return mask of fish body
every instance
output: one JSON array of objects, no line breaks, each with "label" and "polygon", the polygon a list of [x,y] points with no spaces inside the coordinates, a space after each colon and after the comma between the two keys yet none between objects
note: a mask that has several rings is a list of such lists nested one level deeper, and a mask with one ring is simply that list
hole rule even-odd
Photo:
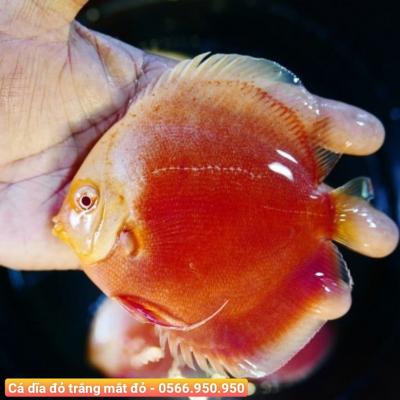
[{"label": "fish body", "polygon": [[[273,373],[304,347],[326,321],[342,316],[350,308],[352,278],[332,239],[370,255],[382,255],[391,251],[397,241],[397,231],[392,222],[367,204],[371,191],[368,179],[358,179],[332,192],[320,184],[340,156],[331,149],[338,121],[321,113],[318,100],[306,91],[295,76],[278,64],[248,57],[218,55],[207,58],[203,55],[179,64],[136,100],[123,119],[104,135],[85,161],[74,180],[62,209],[56,218],[55,233],[75,249],[88,276],[109,296],[116,299],[140,320],[157,325],[161,342],[169,344],[173,356],[209,372],[258,378]],[[370,227],[370,221],[377,221],[380,233]],[[358,232],[368,226],[370,230],[360,239]],[[356,211],[359,207],[365,211],[363,216]]]}]

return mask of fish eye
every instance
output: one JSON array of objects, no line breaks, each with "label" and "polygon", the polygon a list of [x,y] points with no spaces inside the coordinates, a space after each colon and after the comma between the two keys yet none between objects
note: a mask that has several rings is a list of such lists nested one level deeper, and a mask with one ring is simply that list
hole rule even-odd
[{"label": "fish eye", "polygon": [[75,194],[75,204],[78,210],[88,211],[94,209],[97,204],[98,198],[98,193],[97,189],[91,186],[85,186],[78,189]]}]

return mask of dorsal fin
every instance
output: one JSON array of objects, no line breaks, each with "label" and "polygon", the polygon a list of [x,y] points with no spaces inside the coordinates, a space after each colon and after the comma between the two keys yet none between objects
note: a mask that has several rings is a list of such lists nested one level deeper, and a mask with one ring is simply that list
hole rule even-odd
[{"label": "dorsal fin", "polygon": [[323,124],[318,123],[321,118],[318,108],[318,100],[306,90],[297,77],[291,72],[277,63],[269,60],[234,54],[222,54],[208,55],[211,53],[203,53],[191,59],[182,61],[173,68],[163,73],[154,86],[148,88],[145,94],[156,94],[157,90],[162,88],[179,87],[179,82],[202,81],[240,81],[250,83],[255,87],[264,91],[282,105],[296,113],[299,121],[304,125],[306,135],[301,140],[299,136],[294,135],[290,140],[297,140],[308,147],[307,153],[313,155],[315,170],[313,174],[316,183],[320,183],[333,168],[340,156],[328,150],[323,147]]},{"label": "dorsal fin", "polygon": [[316,160],[318,174],[317,172],[317,183],[321,183],[329,174],[332,170],[339,160],[342,154],[332,152],[319,145],[318,143],[314,143],[314,152]]},{"label": "dorsal fin", "polygon": [[234,54],[216,54],[209,56],[210,53],[203,53],[191,59],[182,61],[170,70],[165,72],[158,81],[154,89],[166,83],[170,83],[179,79],[191,79],[195,78],[203,80],[239,80],[253,83],[257,86],[263,88],[275,82],[279,82],[296,85],[301,85],[300,80],[291,72],[277,63],[269,60]]}]

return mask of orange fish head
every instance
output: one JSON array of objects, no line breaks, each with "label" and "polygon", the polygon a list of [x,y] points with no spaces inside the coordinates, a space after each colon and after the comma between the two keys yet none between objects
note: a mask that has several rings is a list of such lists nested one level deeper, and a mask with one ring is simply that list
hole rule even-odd
[{"label": "orange fish head", "polygon": [[71,246],[80,259],[82,266],[90,265],[105,258],[113,246],[118,232],[123,225],[126,215],[126,206],[120,183],[108,180],[103,166],[99,166],[94,160],[100,153],[106,157],[106,149],[100,144],[86,160],[72,182],[69,191],[59,212],[53,219],[54,225],[52,234]]}]

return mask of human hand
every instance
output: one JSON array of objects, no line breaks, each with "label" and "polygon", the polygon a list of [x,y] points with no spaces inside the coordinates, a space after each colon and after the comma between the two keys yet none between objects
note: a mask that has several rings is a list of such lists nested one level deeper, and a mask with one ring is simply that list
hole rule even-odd
[{"label": "human hand", "polygon": [[20,269],[64,269],[77,268],[79,264],[76,256],[67,246],[51,234],[51,218],[57,212],[72,178],[87,154],[104,132],[123,115],[128,105],[148,84],[173,63],[173,61],[147,54],[140,50],[107,36],[87,29],[73,19],[87,0],[0,0],[0,51],[3,56],[0,66],[0,265]]}]

